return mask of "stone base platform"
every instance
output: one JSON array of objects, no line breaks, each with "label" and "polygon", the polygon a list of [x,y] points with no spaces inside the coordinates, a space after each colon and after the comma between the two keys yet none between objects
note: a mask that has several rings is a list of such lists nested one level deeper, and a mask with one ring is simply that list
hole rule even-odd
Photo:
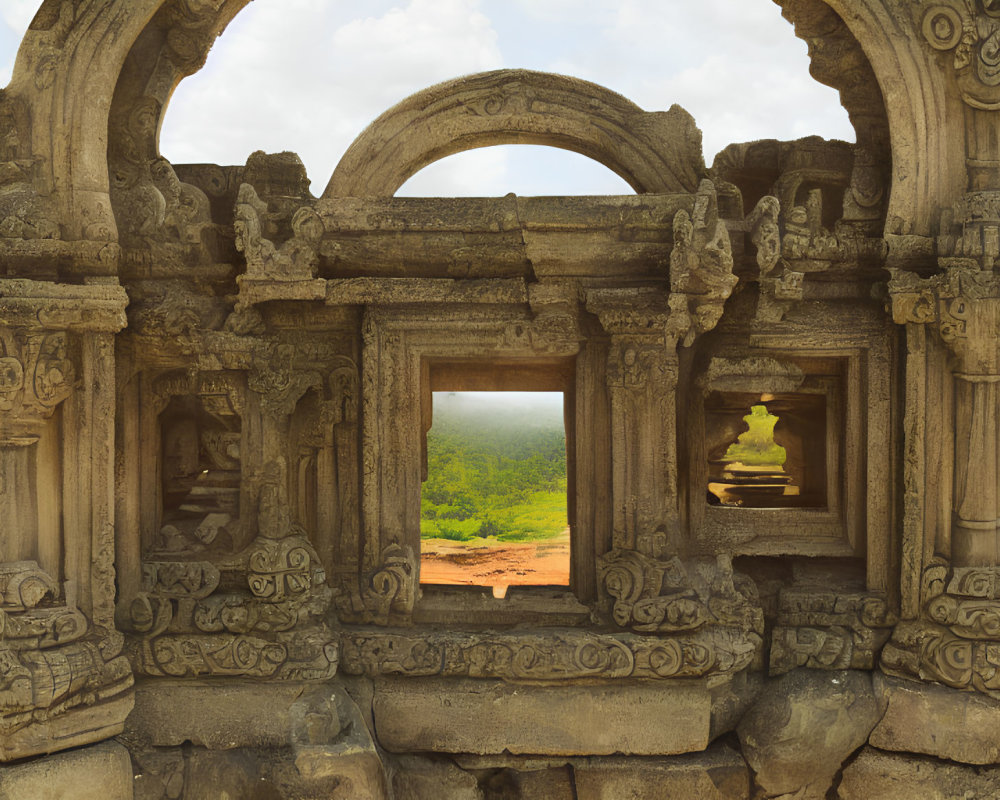
[{"label": "stone base platform", "polygon": [[116,742],[106,742],[70,751],[57,753],[0,768],[0,800],[133,800],[133,771],[128,749]]}]

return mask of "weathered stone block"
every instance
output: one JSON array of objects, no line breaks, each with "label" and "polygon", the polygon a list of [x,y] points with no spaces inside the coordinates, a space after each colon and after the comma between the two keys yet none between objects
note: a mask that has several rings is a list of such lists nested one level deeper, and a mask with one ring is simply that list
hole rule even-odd
[{"label": "weathered stone block", "polygon": [[213,751],[197,748],[189,751],[185,760],[185,782],[183,796],[184,800],[217,800],[224,798],[254,798],[254,793],[259,781],[258,774],[259,768],[256,757],[244,750]]},{"label": "weathered stone block", "polygon": [[616,753],[642,755],[674,754],[702,750],[708,745],[711,720],[711,693],[702,681],[676,681],[669,684],[559,687],[516,685],[487,680],[385,679],[378,682],[374,704],[375,726],[381,745],[392,752],[415,751],[485,753],[525,753],[545,755],[606,755]]},{"label": "weathered stone block", "polygon": [[397,760],[392,782],[396,800],[483,800],[483,794],[475,776],[446,759],[436,760],[405,755]]},{"label": "weathered stone block", "polygon": [[968,800],[1000,797],[1000,767],[985,768],[962,765],[895,753],[887,753],[867,746],[850,765],[845,767],[837,796],[841,800],[915,800]]},{"label": "weathered stone block", "polygon": [[154,746],[175,746],[187,741],[211,749],[229,749],[238,747],[279,746],[290,744],[292,725],[292,706],[306,691],[303,685],[290,682],[264,684],[246,681],[179,681],[159,679],[137,683],[135,707],[126,724],[126,734]]},{"label": "weathered stone block", "polygon": [[875,673],[874,690],[887,705],[886,714],[872,732],[869,743],[883,750],[919,753],[971,764],[987,764],[1000,762],[1000,703],[979,693],[962,691],[937,684],[919,682],[890,677]]},{"label": "weathered stone block", "polygon": [[511,769],[504,770],[490,778],[486,784],[484,796],[485,800],[552,800],[576,800],[577,796],[574,791],[572,773],[570,766],[523,771]]},{"label": "weathered stone block", "polygon": [[[315,791],[317,797],[333,797],[348,800],[383,800],[388,794],[384,767],[368,728],[358,707],[340,687],[315,689],[301,701],[292,716],[302,715],[304,719],[296,718],[293,730],[293,749],[295,775],[289,796],[307,796],[309,791]],[[328,795],[321,793],[321,786],[332,782],[337,790]],[[332,710],[334,719],[327,718]],[[320,701],[324,698],[331,698],[325,703]]]},{"label": "weathered stone block", "polygon": [[794,793],[797,800],[823,800],[844,760],[864,743],[884,710],[873,692],[870,673],[851,671],[833,672],[802,669],[788,673],[765,685],[758,700],[737,727],[744,755],[756,774],[757,783],[768,797]]},{"label": "weathered stone block", "polygon": [[724,745],[717,745],[702,753],[639,761],[622,759],[595,759],[574,764],[576,800],[621,800],[625,798],[643,798],[647,800],[671,800],[675,798],[697,798],[701,800],[743,800],[749,796],[750,784],[750,773],[746,763],[736,750]]},{"label": "weathered stone block", "polygon": [[133,800],[133,773],[128,751],[119,743],[107,742],[72,751],[59,753],[25,763],[3,767],[0,771],[0,800],[112,800]]}]

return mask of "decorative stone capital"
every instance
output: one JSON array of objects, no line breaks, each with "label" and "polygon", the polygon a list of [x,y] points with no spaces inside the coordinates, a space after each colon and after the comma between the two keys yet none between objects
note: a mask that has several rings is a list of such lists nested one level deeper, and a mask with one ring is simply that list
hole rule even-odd
[{"label": "decorative stone capital", "polygon": [[1000,275],[966,263],[958,263],[949,267],[945,273],[922,279],[913,273],[891,268],[892,278],[889,283],[893,320],[899,324],[914,323],[935,325],[943,339],[960,359],[960,372],[975,375],[1000,375],[1000,365],[996,334],[1000,320]]}]

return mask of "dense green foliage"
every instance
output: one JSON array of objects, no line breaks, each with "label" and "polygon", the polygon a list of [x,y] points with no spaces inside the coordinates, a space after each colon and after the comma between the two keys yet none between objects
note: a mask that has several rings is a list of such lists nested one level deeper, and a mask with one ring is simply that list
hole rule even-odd
[{"label": "dense green foliage", "polygon": [[486,406],[463,401],[461,395],[435,395],[434,424],[428,435],[428,479],[423,485],[421,505],[421,537],[464,541],[477,537],[494,537],[502,541],[521,541],[554,537],[566,529],[566,446],[561,411],[550,408],[505,407],[497,402]]}]

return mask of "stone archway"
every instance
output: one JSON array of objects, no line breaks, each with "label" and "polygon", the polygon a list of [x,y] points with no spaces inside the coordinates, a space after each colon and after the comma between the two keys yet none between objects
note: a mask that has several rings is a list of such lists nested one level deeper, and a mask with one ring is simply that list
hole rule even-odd
[{"label": "stone archway", "polygon": [[356,139],[337,166],[323,196],[391,197],[408,178],[430,163],[458,152],[484,146],[514,143],[548,145],[581,153],[607,166],[639,192],[693,192],[702,176],[693,165],[702,163],[701,136],[692,117],[677,105],[665,112],[646,112],[619,94],[589,82],[560,75],[524,70],[497,70],[442,83],[415,94],[381,115]]},{"label": "stone archway", "polygon": [[[45,0],[24,40],[6,100],[32,108],[30,130],[22,131],[23,157],[35,158],[40,165],[33,179],[40,193],[52,199],[64,239],[118,240],[108,197],[105,136],[93,133],[106,130],[112,99],[122,80],[140,95],[155,94],[160,104],[154,130],[158,130],[169,96],[182,78],[198,69],[210,45],[248,0],[151,0],[69,4]],[[882,0],[866,0],[849,8],[840,0],[821,0],[839,14],[869,60],[885,97],[906,97],[906,102],[890,103],[887,109],[892,133],[894,172],[887,226],[898,231],[926,236],[934,227],[937,208],[927,198],[961,193],[965,166],[947,145],[950,133],[925,124],[927,117],[942,118],[946,110],[957,115],[934,60],[937,52],[921,41],[919,14],[899,16]],[[654,148],[623,163],[608,166],[619,173],[643,191],[655,190],[636,167],[657,162]],[[576,140],[546,141],[596,157],[615,150],[593,142],[595,155],[585,149],[586,136]],[[358,172],[346,156],[331,191],[354,191],[343,172]],[[627,102],[604,96],[606,114],[637,113]],[[633,143],[642,151],[653,131],[636,133]],[[529,141],[530,132],[513,133],[506,141]],[[911,35],[892,35],[888,32],[904,22]],[[114,272],[107,257],[92,272]],[[141,37],[145,37],[142,58],[132,56]],[[423,154],[433,160],[448,154],[444,151]],[[484,145],[465,139],[460,149]],[[176,60],[174,68],[163,70],[163,63]]]}]

